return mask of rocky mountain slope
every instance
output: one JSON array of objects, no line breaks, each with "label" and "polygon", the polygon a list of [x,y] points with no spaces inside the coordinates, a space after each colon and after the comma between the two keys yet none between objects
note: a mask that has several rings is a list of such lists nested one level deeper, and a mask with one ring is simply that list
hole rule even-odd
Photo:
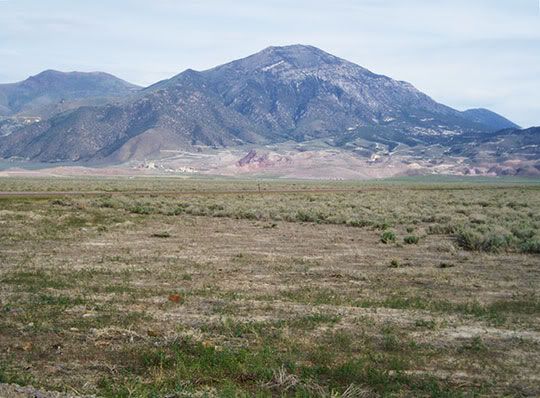
[{"label": "rocky mountain slope", "polygon": [[359,138],[405,143],[409,145],[438,142],[448,137],[470,133],[494,131],[494,126],[466,117],[463,113],[438,103],[409,84],[377,74],[311,46],[296,45],[284,47],[270,47],[254,55],[202,72],[189,70],[145,89],[124,103],[78,108],[24,128],[0,142],[0,155],[4,157],[20,157],[43,161],[115,160],[119,161],[156,155],[163,150],[192,150],[198,146],[225,147],[246,144],[265,144],[291,140],[299,142],[322,138],[332,140],[338,145],[346,145]]},{"label": "rocky mountain slope", "polygon": [[454,145],[453,144],[449,152],[467,157],[470,161],[478,163],[483,162],[500,163],[512,160],[518,158],[525,160],[540,162],[540,126],[527,129],[507,129],[480,136],[475,135],[469,136],[464,136],[462,142]]}]

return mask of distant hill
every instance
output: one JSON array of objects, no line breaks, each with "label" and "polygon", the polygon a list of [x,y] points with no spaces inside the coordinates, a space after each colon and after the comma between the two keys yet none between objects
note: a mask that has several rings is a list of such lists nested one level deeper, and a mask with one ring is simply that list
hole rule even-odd
[{"label": "distant hill", "polygon": [[463,112],[462,113],[463,116],[472,121],[486,125],[496,131],[506,129],[518,129],[521,127],[516,124],[498,114],[486,109],[479,108],[477,109],[470,109]]},{"label": "distant hill", "polygon": [[0,84],[0,116],[10,116],[17,115],[46,117],[62,111],[84,105],[95,104],[104,104],[116,98],[123,97],[137,91],[139,87],[106,73],[100,72],[85,73],[81,72],[62,72],[51,70],[47,70],[18,83]]}]

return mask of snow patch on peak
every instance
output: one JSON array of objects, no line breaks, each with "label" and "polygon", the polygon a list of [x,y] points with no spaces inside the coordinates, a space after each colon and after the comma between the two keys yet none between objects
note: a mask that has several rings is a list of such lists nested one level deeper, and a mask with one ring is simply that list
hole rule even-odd
[{"label": "snow patch on peak", "polygon": [[285,63],[284,59],[279,61],[273,64],[262,68],[261,70],[265,72],[275,68],[276,67]]}]

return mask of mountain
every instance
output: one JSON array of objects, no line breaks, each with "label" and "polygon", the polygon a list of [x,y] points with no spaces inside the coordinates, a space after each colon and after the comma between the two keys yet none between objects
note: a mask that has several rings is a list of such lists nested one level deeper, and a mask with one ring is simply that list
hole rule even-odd
[{"label": "mountain", "polygon": [[15,115],[37,117],[46,117],[67,109],[75,108],[83,105],[98,104],[104,104],[116,98],[123,97],[137,91],[139,87],[124,81],[112,75],[101,72],[84,73],[80,72],[71,72],[67,73],[51,70],[47,70],[18,83],[6,84],[0,84],[0,116],[11,116]]},{"label": "mountain", "polygon": [[527,129],[506,129],[480,136],[464,136],[462,142],[452,146],[451,153],[466,157],[477,162],[484,162],[499,163],[514,159],[518,156],[523,159],[533,161],[540,161],[540,127],[532,127]]},{"label": "mountain", "polygon": [[[241,159],[254,150],[291,151],[292,155],[280,153],[270,155],[256,153],[250,157],[249,166],[253,168],[256,161],[267,166],[273,162],[268,159],[287,159],[277,163],[294,168],[295,159],[309,159],[314,166],[313,156],[323,150],[327,160],[335,153],[345,153],[351,164],[383,165],[381,158],[417,166],[417,160],[425,167],[447,161],[447,155],[454,149],[453,155],[458,157],[467,150],[466,144],[494,139],[494,132],[500,125],[513,126],[509,121],[489,111],[458,111],[435,101],[408,83],[380,75],[311,46],[294,45],[282,47],[270,47],[254,55],[201,72],[189,70],[134,93],[119,101],[97,106],[83,106],[19,128],[0,140],[0,156],[4,158],[21,158],[47,162],[76,161],[109,163],[148,158],[158,159],[184,152],[197,153],[211,150],[217,153],[217,165],[222,153]],[[457,164],[464,160],[448,160]]]},{"label": "mountain", "polygon": [[458,111],[437,103],[410,84],[372,73],[368,70],[311,46],[295,45],[283,47],[270,47],[252,56],[220,66],[204,72],[188,71],[150,87],[146,91],[158,91],[166,95],[179,95],[188,87],[203,91],[222,107],[226,107],[248,122],[259,136],[272,141],[276,139],[291,139],[303,141],[315,138],[337,136],[366,127],[379,127],[383,130],[402,130],[413,136],[448,134],[458,134],[468,131],[488,131],[489,127],[469,120]]},{"label": "mountain", "polygon": [[516,124],[498,114],[486,109],[479,108],[477,109],[470,109],[463,112],[462,111],[462,115],[468,119],[477,123],[483,124],[490,127],[495,131],[506,129],[518,129],[521,127]]}]

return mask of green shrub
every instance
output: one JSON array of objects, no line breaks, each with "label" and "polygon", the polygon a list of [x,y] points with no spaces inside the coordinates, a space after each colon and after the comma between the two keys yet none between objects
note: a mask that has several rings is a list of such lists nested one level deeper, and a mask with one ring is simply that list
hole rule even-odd
[{"label": "green shrub", "polygon": [[469,228],[464,228],[456,234],[458,244],[466,250],[492,252],[497,252],[503,249],[506,249],[512,245],[513,240],[513,236],[499,229],[495,230],[480,231]]},{"label": "green shrub", "polygon": [[454,225],[450,224],[437,224],[433,225],[430,225],[428,229],[428,234],[433,235],[448,235],[456,233],[457,229],[458,228]]},{"label": "green shrub", "polygon": [[301,222],[316,222],[318,221],[318,217],[314,214],[310,212],[302,210],[298,210],[296,215],[296,219]]},{"label": "green shrub", "polygon": [[103,198],[100,202],[96,203],[98,207],[105,208],[115,208],[115,203],[113,200],[109,198],[105,198],[104,200]]},{"label": "green shrub", "polygon": [[147,215],[152,213],[153,209],[152,207],[145,205],[139,205],[141,204],[133,206],[128,210],[132,213],[137,214]]},{"label": "green shrub", "polygon": [[412,235],[408,235],[410,236],[407,236],[403,239],[405,244],[418,244],[419,242],[419,237]]},{"label": "green shrub", "polygon": [[366,220],[361,220],[353,219],[355,220],[351,220],[347,221],[347,225],[354,227],[365,227],[369,225],[369,222],[365,221]]},{"label": "green shrub", "polygon": [[66,207],[72,206],[73,203],[68,200],[60,199],[55,199],[51,201],[51,203],[52,205]]},{"label": "green shrub", "polygon": [[381,222],[383,223],[379,223],[375,224],[375,228],[385,231],[386,230],[389,228],[390,228],[390,224],[386,222]]},{"label": "green shrub", "polygon": [[522,243],[520,248],[522,252],[527,253],[536,253],[536,254],[540,253],[540,240],[536,239],[532,239],[526,241]]},{"label": "green shrub", "polygon": [[444,269],[449,268],[451,268],[455,266],[453,263],[443,262],[441,262],[438,266],[438,268]]},{"label": "green shrub", "polygon": [[169,215],[178,215],[182,214],[186,212],[186,209],[187,208],[178,206],[176,207],[170,211]]},{"label": "green shrub", "polygon": [[481,234],[473,230],[469,229],[464,229],[459,231],[456,236],[458,244],[463,248],[469,250],[475,251],[476,250],[480,250],[481,246],[482,238]]},{"label": "green shrub", "polygon": [[436,327],[436,323],[435,321],[430,319],[430,320],[419,319],[415,321],[414,326],[418,328],[423,328],[431,330],[434,330]]},{"label": "green shrub", "polygon": [[525,241],[532,239],[535,235],[535,231],[531,228],[525,227],[521,227],[523,228],[513,228],[512,231],[513,235],[520,240]]},{"label": "green shrub", "polygon": [[488,252],[497,252],[503,249],[505,249],[511,246],[512,236],[504,234],[500,234],[495,232],[490,232],[484,238],[482,242],[481,250]]},{"label": "green shrub", "polygon": [[385,244],[386,244],[397,241],[396,240],[396,236],[394,232],[392,231],[384,231],[381,235],[381,242]]}]

